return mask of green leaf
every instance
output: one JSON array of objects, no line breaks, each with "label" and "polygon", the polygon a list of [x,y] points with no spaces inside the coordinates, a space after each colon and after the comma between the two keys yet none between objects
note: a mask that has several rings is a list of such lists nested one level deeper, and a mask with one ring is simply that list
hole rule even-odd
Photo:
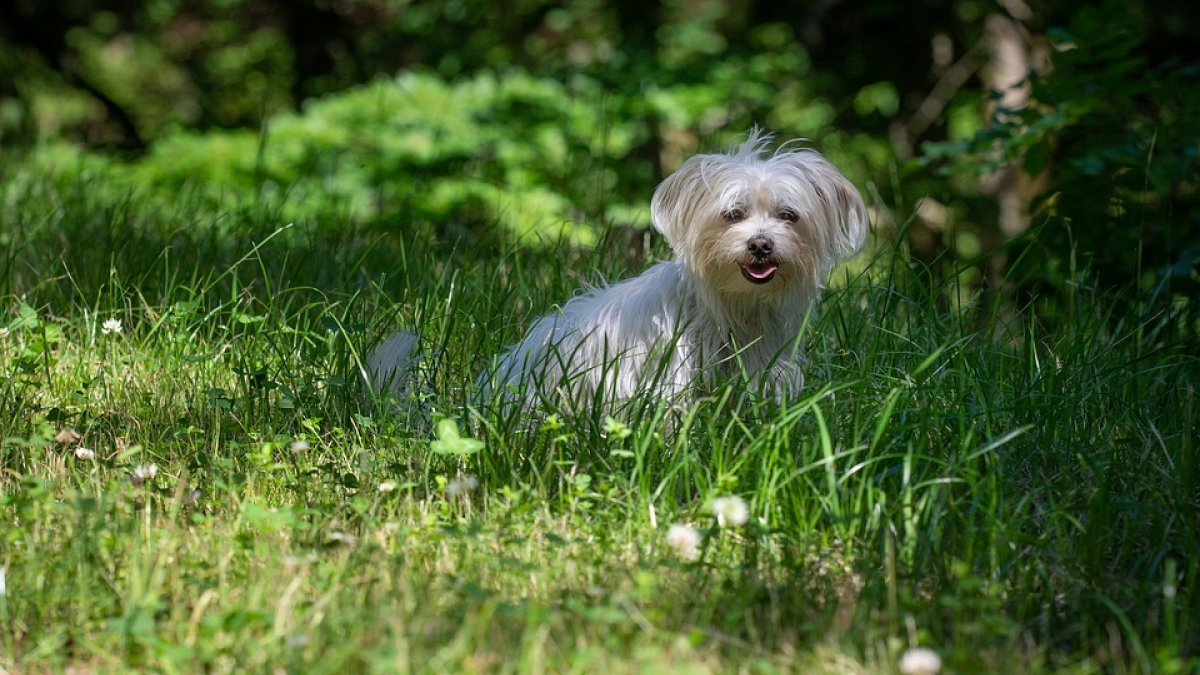
[{"label": "green leaf", "polygon": [[432,441],[430,446],[432,451],[439,454],[465,455],[477,453],[485,447],[484,441],[461,437],[455,420],[447,418],[437,422],[436,430],[437,440]]},{"label": "green leaf", "polygon": [[36,310],[26,303],[22,302],[19,308],[17,318],[9,324],[9,328],[14,331],[20,329],[32,329],[38,327],[42,323],[37,314]]},{"label": "green leaf", "polygon": [[620,439],[624,439],[631,435],[632,431],[628,426],[616,419],[607,415],[603,427],[603,431],[608,435]]}]

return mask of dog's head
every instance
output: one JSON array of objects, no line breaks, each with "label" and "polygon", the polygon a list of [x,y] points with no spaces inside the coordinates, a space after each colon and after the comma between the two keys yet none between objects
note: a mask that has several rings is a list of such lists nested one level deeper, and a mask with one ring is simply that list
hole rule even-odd
[{"label": "dog's head", "polygon": [[829,161],[813,150],[783,148],[771,154],[765,149],[770,137],[755,130],[728,154],[701,154],[689,159],[657,188],[652,201],[652,221],[690,272],[722,296],[754,294],[769,298],[786,293],[812,294],[819,288],[825,275],[833,265],[858,251],[866,237],[868,226],[866,208],[858,191]]}]

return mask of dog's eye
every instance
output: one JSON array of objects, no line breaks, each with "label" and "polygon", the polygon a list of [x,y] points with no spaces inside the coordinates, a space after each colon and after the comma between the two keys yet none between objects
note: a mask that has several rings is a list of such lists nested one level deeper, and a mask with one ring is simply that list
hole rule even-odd
[{"label": "dog's eye", "polygon": [[722,213],[722,216],[727,223],[734,223],[739,222],[745,219],[745,212],[741,209],[735,208],[727,210]]},{"label": "dog's eye", "polygon": [[779,211],[776,216],[779,219],[791,223],[796,223],[799,219],[798,215],[794,210],[785,208]]}]

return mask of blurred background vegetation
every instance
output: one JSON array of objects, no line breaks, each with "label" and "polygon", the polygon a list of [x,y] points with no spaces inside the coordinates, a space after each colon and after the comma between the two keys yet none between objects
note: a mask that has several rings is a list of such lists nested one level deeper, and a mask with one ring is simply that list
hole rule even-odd
[{"label": "blurred background vegetation", "polygon": [[[1158,316],[1174,338],[1192,339],[1200,327],[1200,211],[1196,210],[1200,123],[1200,4],[1162,1],[974,0],[512,0],[61,0],[0,3],[0,169],[12,190],[17,162],[57,181],[95,175],[169,202],[181,193],[224,204],[278,199],[283,217],[302,219],[334,212],[394,236],[589,246],[611,231],[645,232],[652,186],[691,153],[726,146],[757,122],[784,138],[803,137],[832,158],[863,190],[874,210],[878,249],[900,251],[914,284],[953,289],[936,299],[951,310],[966,304],[1053,321],[1080,284],[1116,290],[1116,318]],[[10,228],[0,239],[10,254],[21,235]]]}]

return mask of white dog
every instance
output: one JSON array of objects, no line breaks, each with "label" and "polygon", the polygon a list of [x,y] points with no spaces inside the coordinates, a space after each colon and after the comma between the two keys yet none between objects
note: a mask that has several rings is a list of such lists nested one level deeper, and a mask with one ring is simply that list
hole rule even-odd
[{"label": "white dog", "polygon": [[[832,266],[860,249],[868,230],[867,211],[857,189],[829,162],[815,151],[783,148],[771,154],[765,148],[771,138],[753,129],[746,140],[727,154],[694,155],[656,189],[651,206],[653,224],[670,245],[677,259],[658,263],[639,276],[577,296],[535,322],[523,340],[506,352],[479,379],[482,399],[533,407],[543,403],[557,409],[576,410],[606,407],[641,396],[676,399],[694,385],[724,377],[749,377],[751,382],[783,400],[803,386],[798,336]],[[411,352],[413,339],[402,334],[384,344],[371,360],[375,373],[394,374]]]}]

